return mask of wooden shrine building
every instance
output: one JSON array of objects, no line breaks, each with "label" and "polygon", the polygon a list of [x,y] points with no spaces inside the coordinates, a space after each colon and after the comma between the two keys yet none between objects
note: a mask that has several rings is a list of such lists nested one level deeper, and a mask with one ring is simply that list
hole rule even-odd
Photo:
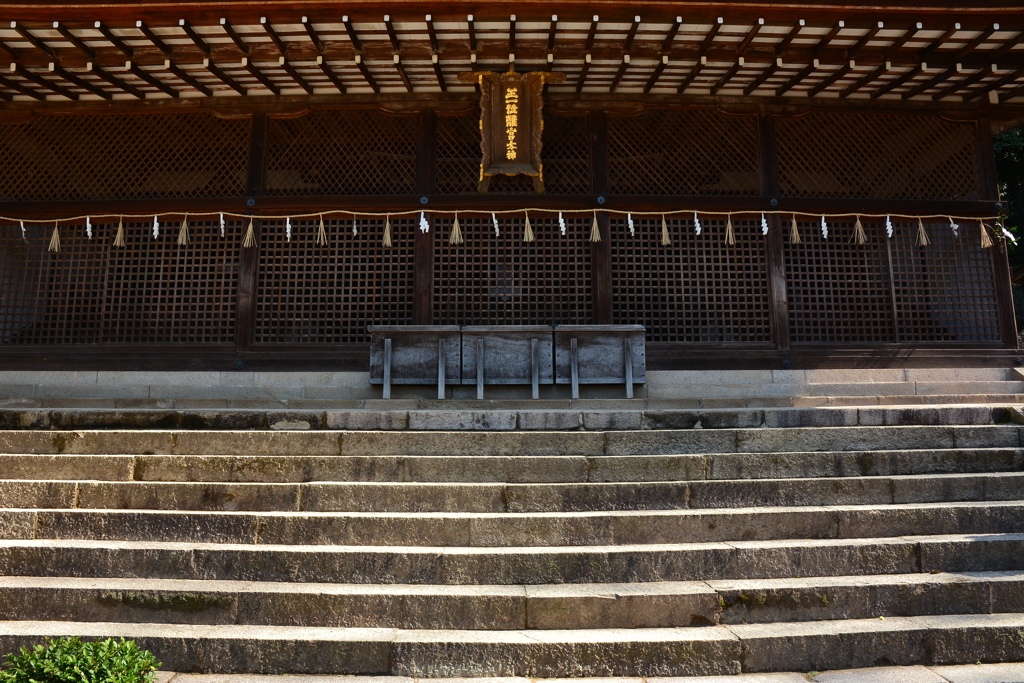
[{"label": "wooden shrine building", "polygon": [[990,0],[969,9],[938,0],[925,9],[860,3],[532,2],[200,2],[47,0],[0,3],[0,334],[2,367],[71,368],[366,368],[369,324],[644,324],[651,369],[858,367],[910,364],[1012,365],[1017,342],[992,145],[992,136],[1024,120],[1024,10],[1016,0]]}]

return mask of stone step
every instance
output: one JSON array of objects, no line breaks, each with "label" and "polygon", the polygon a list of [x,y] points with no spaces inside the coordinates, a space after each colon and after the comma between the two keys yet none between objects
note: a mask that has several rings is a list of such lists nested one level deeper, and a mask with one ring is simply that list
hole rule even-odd
[{"label": "stone step", "polygon": [[883,651],[892,665],[1012,661],[1024,658],[1024,614],[993,614],[902,617],[875,619],[659,629],[523,630],[493,631],[381,629],[41,621],[0,621],[0,649],[10,652],[52,636],[128,637],[154,652],[166,669],[204,672],[378,674],[424,677],[513,676],[539,677],[729,675],[744,672],[807,670],[874,665]]},{"label": "stone step", "polygon": [[[326,401],[319,409],[225,409],[208,411],[93,408],[73,402],[63,410],[0,409],[0,428],[12,430],[108,430],[112,429],[259,430],[297,431],[306,430],[468,431],[582,431],[688,429],[698,426],[705,428],[755,428],[900,425],[974,425],[1002,423],[1008,421],[1007,405],[1021,405],[1021,395],[1000,403],[838,406],[770,408],[744,407],[699,408],[658,407],[642,401],[604,401],[581,407],[564,407],[561,402],[522,402],[508,407],[496,402],[440,402],[433,408],[416,410],[387,405],[371,409],[345,409]],[[814,400],[826,404],[831,398],[823,396]],[[873,401],[877,395],[868,391]]]},{"label": "stone step", "polygon": [[453,546],[486,547],[706,542],[783,538],[868,538],[922,533],[937,534],[1017,531],[1024,527],[1024,502],[1015,501],[737,508],[541,513],[364,513],[153,511],[129,510],[0,510],[7,538],[78,538],[104,540],[139,540],[322,545]]},{"label": "stone step", "polygon": [[724,453],[767,453],[801,451],[865,451],[903,449],[1012,448],[1021,447],[1021,426],[1006,424],[976,425],[795,427],[781,428],[694,428],[624,431],[473,432],[447,431],[248,431],[114,430],[66,431],[18,430],[0,431],[0,453],[17,454],[146,455],[335,455],[358,456],[414,455],[455,456],[643,455]]},{"label": "stone step", "polygon": [[508,513],[702,509],[778,506],[868,505],[937,502],[1024,500],[1024,473],[992,473],[907,475],[888,477],[861,477],[727,480],[683,482],[572,483],[564,484],[373,482],[247,483],[38,481],[34,480],[0,480],[0,508],[179,510],[225,511],[368,512],[427,512]]},{"label": "stone step", "polygon": [[660,628],[721,624],[769,623],[968,613],[973,614],[1008,613],[1024,611],[1024,571],[799,578],[733,581],[490,586],[314,584],[46,577],[0,577],[0,622],[19,620],[356,628],[443,629],[476,630]]},{"label": "stone step", "polygon": [[672,481],[822,477],[884,476],[941,473],[1024,471],[1024,448],[962,448],[951,449],[690,454],[686,455],[624,456],[299,456],[223,455],[219,456],[155,455],[74,455],[0,454],[0,471],[5,479],[197,482],[252,482],[275,483],[329,481],[476,483],[481,482],[542,483]]},{"label": "stone step", "polygon": [[45,539],[0,541],[0,576],[26,576],[261,581],[324,583],[499,585],[772,579],[795,577],[1019,570],[1024,569],[1024,533],[989,533],[977,531],[959,534],[843,539],[804,539],[634,545],[515,547],[253,545],[222,543]]},{"label": "stone step", "polygon": [[540,513],[362,513],[153,511],[0,509],[0,531],[9,539],[84,539],[118,541],[147,541],[354,546],[437,546],[450,547],[587,546],[692,543],[724,543],[742,540],[873,538],[917,534],[1006,533],[1024,529],[1024,501],[928,503],[882,505],[771,507],[688,510],[658,510]]}]

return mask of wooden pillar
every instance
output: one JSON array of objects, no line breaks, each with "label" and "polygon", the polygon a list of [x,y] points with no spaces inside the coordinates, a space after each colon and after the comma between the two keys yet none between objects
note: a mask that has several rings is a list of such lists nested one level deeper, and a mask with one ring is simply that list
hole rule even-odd
[{"label": "wooden pillar", "polygon": [[[790,346],[789,314],[784,255],[784,246],[785,222],[776,214],[767,215],[769,231],[765,239],[765,246],[767,258],[769,293],[769,311],[774,341],[780,350],[788,350]],[[770,115],[762,113],[758,118],[758,159],[760,194],[765,197],[777,198],[779,194],[779,186],[774,129],[774,121]]]},{"label": "wooden pillar", "polygon": [[[433,285],[435,222],[432,215],[428,213],[427,217],[430,231],[425,233],[419,229],[418,222],[414,230],[414,263],[413,324],[433,324]],[[415,189],[417,194],[428,198],[435,190],[436,166],[436,131],[437,119],[435,110],[425,109],[419,113]],[[422,205],[426,211],[429,205]]]},{"label": "wooden pillar", "polygon": [[[240,242],[239,276],[235,334],[236,351],[240,354],[249,350],[253,339],[255,322],[256,291],[258,280],[260,220],[254,219],[254,231],[257,237],[257,245],[249,248],[242,247]],[[252,115],[246,186],[246,194],[250,200],[257,200],[252,204],[250,213],[256,214],[259,199],[264,194],[266,134],[268,118],[265,111]]]},{"label": "wooden pillar", "polygon": [[[591,255],[592,289],[594,324],[612,324],[611,275],[611,253],[609,216],[606,212],[598,211],[597,217],[601,238],[601,242],[591,242]],[[607,135],[607,119],[604,111],[596,110],[590,113],[590,154],[591,194],[606,196],[609,190]]]},{"label": "wooden pillar", "polygon": [[[992,256],[995,285],[1002,341],[1007,348],[1017,348],[1017,333],[1009,266],[1005,240],[995,240],[995,245],[990,249]],[[999,200],[998,182],[991,123],[990,119],[982,118],[977,121],[977,151],[981,200],[995,201]]]}]

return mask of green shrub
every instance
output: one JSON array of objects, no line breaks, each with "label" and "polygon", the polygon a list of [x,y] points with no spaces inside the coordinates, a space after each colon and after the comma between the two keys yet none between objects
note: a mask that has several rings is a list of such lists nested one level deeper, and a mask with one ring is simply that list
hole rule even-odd
[{"label": "green shrub", "polygon": [[0,683],[150,683],[159,664],[151,652],[139,648],[134,641],[108,639],[99,641],[82,642],[77,636],[67,638],[47,639],[47,645],[36,645],[33,649],[21,648],[20,654],[7,655],[7,667],[0,671]]}]

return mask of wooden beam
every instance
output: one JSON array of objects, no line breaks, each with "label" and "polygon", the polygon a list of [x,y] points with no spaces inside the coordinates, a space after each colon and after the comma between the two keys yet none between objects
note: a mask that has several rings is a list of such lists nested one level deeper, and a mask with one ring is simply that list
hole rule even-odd
[{"label": "wooden beam", "polygon": [[356,54],[354,58],[357,67],[364,78],[375,94],[380,92],[379,87],[365,63],[363,61],[361,55]]},{"label": "wooden beam", "polygon": [[436,53],[431,55],[431,60],[436,79],[439,87],[442,92],[447,92],[447,88],[444,73],[439,62],[439,57]]},{"label": "wooden beam", "polygon": [[141,100],[145,100],[145,93],[129,83],[126,82],[98,65],[92,64],[91,71],[104,80],[119,89]]},{"label": "wooden beam", "polygon": [[870,99],[876,99],[896,88],[901,86],[908,81],[912,79],[922,72],[922,66],[918,65],[900,76],[884,84],[870,94]]},{"label": "wooden beam", "polygon": [[623,78],[630,63],[630,57],[628,54],[623,56],[622,61],[617,71],[609,88],[609,92],[614,92],[622,78]]},{"label": "wooden beam", "polygon": [[134,59],[135,53],[134,49],[126,44],[100,21],[94,21],[94,28],[100,32],[104,37],[110,43],[130,60]]},{"label": "wooden beam", "polygon": [[10,24],[11,29],[15,30],[25,41],[30,43],[34,47],[44,53],[52,59],[57,60],[57,55],[56,50],[52,48],[43,41],[34,36],[29,30],[15,21],[11,21]]},{"label": "wooden beam", "polygon": [[165,60],[165,67],[175,76],[207,97],[212,97],[213,93],[208,87],[196,78],[169,60]]},{"label": "wooden beam", "polygon": [[677,88],[677,94],[682,94],[699,75],[706,64],[706,57],[701,56],[690,72],[683,80]]},{"label": "wooden beam", "polygon": [[516,50],[516,15],[510,15],[509,26],[509,51],[513,54]]},{"label": "wooden beam", "polygon": [[[243,353],[249,350],[253,340],[254,332],[260,244],[257,230],[257,243],[253,248],[240,248],[235,334],[236,352]],[[259,113],[252,116],[246,184],[246,193],[249,198],[261,197],[265,191],[265,155],[268,120],[267,113]],[[260,225],[258,218],[255,225]]]},{"label": "wooden beam", "polygon": [[995,33],[1000,30],[1000,25],[997,23],[991,25],[957,51],[954,60],[959,61],[965,57],[981,44],[988,40]]},{"label": "wooden beam", "polygon": [[209,59],[211,58],[211,50],[209,45],[195,30],[188,21],[184,19],[179,19],[179,27],[181,27],[188,37],[197,48]]},{"label": "wooden beam", "polygon": [[1024,78],[1024,67],[1010,72],[970,93],[964,95],[964,100],[968,102],[975,100],[991,91],[999,89],[1005,85],[1014,81],[1020,78]]},{"label": "wooden beam", "polygon": [[346,93],[347,89],[340,77],[334,71],[329,65],[325,53],[325,45],[315,30],[309,17],[304,16],[301,21],[310,39],[318,53],[317,63],[323,73],[342,94]]},{"label": "wooden beam", "polygon": [[641,20],[640,15],[635,16],[632,24],[627,34],[626,40],[623,45],[623,50],[624,54],[629,54],[632,48]]},{"label": "wooden beam", "polygon": [[776,89],[775,96],[778,97],[783,95],[802,81],[816,69],[819,65],[818,59],[814,58],[811,63],[803,68],[786,83]]},{"label": "wooden beam", "polygon": [[758,20],[747,33],[745,37],[737,47],[736,52],[737,55],[743,55],[750,44],[764,26],[765,22],[764,18],[759,18]]},{"label": "wooden beam", "polygon": [[979,69],[973,74],[953,83],[940,91],[932,95],[932,100],[935,101],[942,99],[954,93],[967,88],[981,80],[986,76],[992,73],[991,65],[986,68]]},{"label": "wooden beam", "polygon": [[14,67],[12,71],[26,80],[31,81],[69,100],[76,101],[79,99],[79,95],[35,73],[20,65],[11,65]]},{"label": "wooden beam", "polygon": [[873,39],[884,26],[883,22],[879,21],[872,27],[852,46],[847,51],[847,59],[853,59],[866,44]]},{"label": "wooden beam", "polygon": [[669,61],[667,55],[663,55],[649,78],[644,87],[644,93],[649,93],[651,89],[655,86],[660,77],[667,66]]},{"label": "wooden beam", "polygon": [[113,99],[112,94],[90,81],[84,79],[57,64],[52,64],[52,69],[57,75],[81,88],[86,90],[108,101]]},{"label": "wooden beam", "polygon": [[432,17],[432,15],[428,14],[425,17],[425,23],[427,27],[428,37],[431,46],[432,54],[438,54],[440,47],[436,31]]},{"label": "wooden beam", "polygon": [[546,49],[548,53],[553,53],[555,42],[557,31],[558,15],[552,15],[549,25],[547,44]]},{"label": "wooden beam", "polygon": [[477,42],[474,21],[474,15],[471,14],[467,16],[467,23],[470,51],[475,54],[477,51]]},{"label": "wooden beam", "polygon": [[246,44],[235,30],[227,19],[222,17],[220,20],[220,26],[243,55],[248,55],[250,52],[250,48],[248,44]]},{"label": "wooden beam", "polygon": [[852,70],[855,66],[854,60],[850,60],[846,65],[842,66],[817,84],[808,90],[808,96],[813,97],[842,78]]},{"label": "wooden beam", "polygon": [[149,73],[133,62],[129,61],[125,65],[127,71],[143,81],[174,98],[178,98],[180,94],[171,86],[155,76]]},{"label": "wooden beam", "polygon": [[384,22],[392,47],[395,52],[399,52],[401,49],[401,45],[391,19],[390,15],[384,15]]},{"label": "wooden beam", "polygon": [[38,101],[45,101],[45,96],[38,91],[27,87],[17,82],[2,76],[0,76],[0,86],[13,90],[22,95],[29,97]]},{"label": "wooden beam", "polygon": [[856,81],[845,89],[839,97],[846,98],[853,94],[874,81],[889,70],[890,66],[889,63],[878,67]]},{"label": "wooden beam", "polygon": [[[598,228],[602,238],[600,242],[590,242],[591,278],[594,319],[594,324],[611,324],[613,319],[611,269],[611,246],[608,213],[597,211]],[[607,130],[607,118],[605,112],[598,110],[590,113],[590,142],[591,192],[596,195],[603,195],[609,191],[609,176]]]},{"label": "wooden beam", "polygon": [[[765,241],[769,295],[769,312],[773,339],[778,349],[785,351],[790,348],[790,330],[784,247],[784,225],[778,214],[770,213],[766,218],[770,227]],[[769,115],[761,113],[758,117],[758,171],[760,196],[767,198],[773,198],[779,195],[779,186],[774,123],[774,119]]]},{"label": "wooden beam", "polygon": [[720,31],[724,23],[724,18],[719,16],[703,40],[698,51],[698,56],[705,56],[708,50],[711,46],[715,38]]},{"label": "wooden beam", "polygon": [[918,53],[919,57],[922,61],[926,60],[933,53],[945,42],[961,29],[961,23],[955,23],[947,29],[945,31],[942,35]]},{"label": "wooden beam", "polygon": [[589,53],[585,55],[583,67],[582,68],[576,84],[576,91],[577,93],[581,92],[590,68],[592,57]]},{"label": "wooden beam", "polygon": [[138,20],[136,23],[136,28],[141,31],[146,38],[169,59],[172,55],[172,49],[158,36],[142,21]]},{"label": "wooden beam", "polygon": [[[434,246],[436,237],[435,223],[431,215],[428,219],[431,230],[425,233],[416,228],[414,234],[413,277],[413,324],[433,324],[433,292]],[[416,193],[425,196],[434,194],[436,187],[437,115],[432,109],[426,109],[420,112],[418,119],[415,189]]]},{"label": "wooden beam", "polygon": [[228,75],[210,59],[208,58],[203,60],[203,65],[212,74],[222,82],[236,92],[243,96],[247,95],[247,90],[240,84]]},{"label": "wooden beam", "polygon": [[945,81],[952,75],[958,72],[958,68],[956,66],[948,68],[944,71],[903,93],[902,92],[901,98],[906,101],[940,83]]},{"label": "wooden beam", "polygon": [[710,93],[715,96],[741,68],[744,64],[744,57],[739,57],[736,63],[732,65],[723,76],[712,87]]},{"label": "wooden beam", "polygon": [[395,64],[395,68],[398,72],[398,77],[401,78],[407,92],[412,92],[412,81],[409,80],[409,73],[405,70],[405,66],[402,62],[402,58],[398,55],[396,55],[392,58]]},{"label": "wooden beam", "polygon": [[600,19],[598,15],[593,15],[591,25],[586,39],[584,51],[589,54],[592,51]]},{"label": "wooden beam", "polygon": [[279,59],[279,64],[281,67],[296,84],[308,94],[310,95],[314,94],[314,87],[306,81],[293,65],[289,63],[286,57],[282,55]]},{"label": "wooden beam", "polygon": [[280,54],[286,56],[287,52],[287,48],[286,44],[275,28],[274,29],[267,17],[260,17],[260,24],[271,39]]},{"label": "wooden beam", "polygon": [[744,95],[748,96],[753,92],[777,71],[777,69],[781,67],[782,63],[781,57],[776,57],[775,61],[765,69],[749,84],[744,89]]},{"label": "wooden beam", "polygon": [[248,57],[242,57],[241,61],[241,65],[267,89],[275,95],[280,95],[280,90],[277,84],[252,63]]}]

